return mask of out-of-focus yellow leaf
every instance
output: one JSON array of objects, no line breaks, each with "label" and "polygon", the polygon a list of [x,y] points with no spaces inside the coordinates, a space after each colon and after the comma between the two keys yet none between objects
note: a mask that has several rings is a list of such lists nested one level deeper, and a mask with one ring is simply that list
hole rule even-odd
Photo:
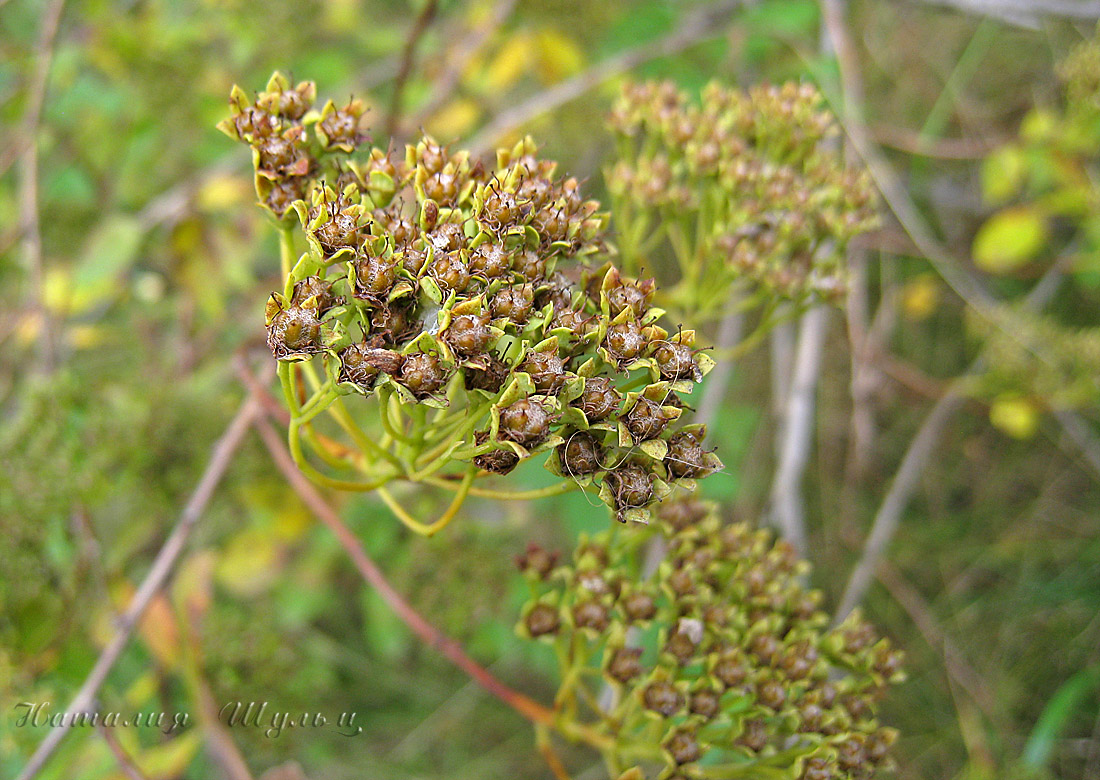
[{"label": "out-of-focus yellow leaf", "polygon": [[427,129],[436,137],[443,139],[461,136],[473,126],[480,114],[478,106],[474,101],[467,98],[457,98],[441,108],[427,123]]},{"label": "out-of-focus yellow leaf", "polygon": [[908,319],[917,321],[922,320],[934,313],[940,301],[940,286],[932,274],[923,274],[906,283],[902,290],[901,297],[902,310]]},{"label": "out-of-focus yellow leaf", "polygon": [[533,64],[533,43],[530,36],[525,32],[517,32],[507,39],[489,63],[485,75],[485,86],[490,90],[500,90],[509,87],[521,78]]},{"label": "out-of-focus yellow leaf", "polygon": [[584,64],[584,57],[581,50],[574,41],[554,30],[547,29],[539,32],[535,41],[538,54],[537,71],[540,79],[545,83],[555,83],[580,71]]},{"label": "out-of-focus yellow leaf", "polygon": [[68,312],[71,289],[71,277],[67,270],[59,267],[51,267],[46,271],[43,283],[42,300],[45,307],[54,315],[65,316]]},{"label": "out-of-focus yellow leaf", "polygon": [[982,170],[983,195],[987,203],[995,204],[1002,203],[1017,195],[1023,186],[1027,172],[1027,163],[1023,150],[1013,145],[1007,145],[998,149],[984,159]]},{"label": "out-of-focus yellow leaf", "polygon": [[212,602],[212,591],[213,575],[216,562],[216,554],[211,550],[202,550],[190,556],[184,561],[175,578],[173,589],[174,601],[183,611],[189,621],[194,617],[202,618]]},{"label": "out-of-focus yellow leaf", "polygon": [[356,0],[327,0],[322,6],[324,27],[332,32],[341,34],[350,29],[356,28],[361,22],[359,10],[361,4]]},{"label": "out-of-focus yellow leaf", "polygon": [[135,762],[144,776],[151,780],[167,780],[181,776],[194,759],[202,743],[202,733],[200,729],[192,728],[180,732],[178,736],[168,741],[150,748],[135,757]]},{"label": "out-of-focus yellow leaf", "polygon": [[266,590],[278,576],[280,551],[273,534],[269,530],[247,529],[232,537],[217,563],[216,576],[219,583],[237,595],[244,597],[254,596]]},{"label": "out-of-focus yellow leaf", "polygon": [[161,593],[153,598],[141,620],[139,631],[142,638],[151,651],[164,666],[173,668],[178,664],[180,653],[180,643],[179,628],[170,603]]},{"label": "out-of-focus yellow leaf", "polygon": [[1033,403],[1028,399],[1017,396],[999,396],[992,404],[990,410],[990,421],[997,429],[1014,438],[1024,440],[1031,439],[1036,433],[1039,423],[1039,411]]},{"label": "out-of-focus yellow leaf", "polygon": [[158,693],[160,684],[157,673],[152,669],[147,669],[130,684],[125,691],[123,696],[126,703],[130,708],[136,710],[152,700]]},{"label": "out-of-focus yellow leaf", "polygon": [[15,337],[17,342],[24,347],[34,342],[40,335],[42,328],[42,317],[40,312],[35,311],[28,313],[20,318],[15,329]]},{"label": "out-of-focus yellow leaf", "polygon": [[1045,217],[1034,208],[1023,206],[1003,210],[989,219],[980,229],[975,239],[973,249],[975,262],[983,269],[992,273],[1006,273],[1022,265],[1032,258],[1041,248],[1047,236],[1047,225]]},{"label": "out-of-focus yellow leaf", "polygon": [[68,330],[67,335],[67,339],[70,345],[76,350],[92,348],[103,343],[109,338],[109,334],[104,328],[94,325],[75,325]]},{"label": "out-of-focus yellow leaf", "polygon": [[252,191],[246,179],[243,177],[226,174],[218,174],[210,177],[204,182],[197,195],[197,205],[203,212],[224,212],[250,201],[252,197]]},{"label": "out-of-focus yellow leaf", "polygon": [[1050,110],[1036,108],[1029,112],[1021,123],[1020,134],[1023,138],[1034,143],[1041,143],[1050,139],[1057,132],[1058,119]]}]

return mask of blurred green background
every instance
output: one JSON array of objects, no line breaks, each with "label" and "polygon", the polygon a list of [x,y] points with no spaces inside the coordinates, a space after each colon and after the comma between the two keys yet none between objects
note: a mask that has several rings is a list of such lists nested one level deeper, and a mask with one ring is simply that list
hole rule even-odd
[{"label": "blurred green background", "polygon": [[[253,202],[247,154],[215,130],[232,83],[257,90],[275,68],[318,83],[321,96],[364,98],[384,117],[418,2],[88,1],[63,4],[40,119],[28,127],[43,22],[55,3],[0,1],[0,557],[0,776],[14,776],[45,730],[15,727],[20,701],[70,701],[205,466],[210,448],[243,396],[232,367],[233,354],[262,344],[262,306],[278,274],[276,235]],[[1050,307],[1053,345],[1079,342],[1064,371],[1044,381],[1005,346],[936,449],[865,609],[908,654],[911,679],[884,704],[884,721],[900,728],[898,778],[1099,777],[1100,766],[1100,494],[1097,471],[1058,421],[1070,405],[1095,441],[1097,402],[1098,305],[1096,134],[1055,143],[1033,126],[1065,111],[1055,65],[1092,30],[1091,21],[967,16],[925,3],[852,1],[846,17],[864,85],[861,107],[869,131],[935,236],[997,295],[1013,301],[1059,261],[1071,270]],[[269,701],[275,710],[357,714],[364,734],[350,739],[329,729],[291,731],[273,739],[252,728],[229,731],[255,775],[324,778],[549,778],[526,723],[409,635],[295,498],[253,436],[237,455],[165,595],[158,599],[100,695],[102,710],[192,712],[202,689],[219,701]],[[906,448],[935,399],[996,334],[989,334],[890,218],[865,251],[873,298],[889,308],[873,366],[874,453],[862,469],[851,469],[849,345],[843,315],[831,319],[806,495],[815,583],[836,603],[870,522]],[[643,0],[625,2],[444,0],[421,38],[403,99],[402,143],[420,124],[446,143],[477,138],[480,129],[631,53],[656,50],[700,4]],[[576,494],[519,506],[472,500],[444,539],[411,538],[369,498],[340,499],[347,520],[408,599],[508,683],[546,700],[552,659],[511,634],[523,595],[511,560],[531,540],[567,550],[578,533],[608,522],[596,499]],[[671,56],[645,59],[630,72],[699,87],[713,78],[740,85],[806,77],[838,100],[837,65],[821,46],[821,11],[813,0],[765,0],[735,11],[707,37]],[[707,481],[706,491],[740,517],[760,516],[774,466],[767,349],[739,363],[713,432],[729,471]],[[503,133],[529,132],[598,198],[611,144],[602,122],[621,75],[616,73]],[[152,729],[119,730],[118,738],[149,778],[222,776],[198,726],[168,737]],[[68,738],[44,778],[123,778],[108,746],[93,731]],[[37,137],[41,279],[28,266],[22,205],[28,132]],[[56,329],[57,369],[47,374],[38,368],[47,321]],[[567,755],[579,778],[602,777],[594,755]],[[1058,393],[1075,378],[1086,385],[1068,399]],[[989,227],[1005,202],[1016,211]]]}]

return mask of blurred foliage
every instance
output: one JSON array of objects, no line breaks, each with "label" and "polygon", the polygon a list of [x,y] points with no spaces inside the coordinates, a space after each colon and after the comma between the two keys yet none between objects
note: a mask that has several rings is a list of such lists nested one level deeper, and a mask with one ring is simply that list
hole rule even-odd
[{"label": "blurred foliage", "polygon": [[[1098,767],[1096,663],[1100,662],[1100,493],[1083,460],[1045,410],[1075,407],[1095,430],[1097,274],[1095,48],[1083,48],[1055,68],[1092,30],[1055,22],[1033,32],[925,6],[853,0],[850,15],[865,83],[865,114],[920,210],[938,236],[1009,305],[1006,327],[980,325],[900,232],[889,224],[867,242],[871,298],[896,310],[874,397],[878,432],[871,468],[854,478],[845,471],[850,403],[845,343],[834,325],[819,402],[818,440],[806,480],[816,587],[838,596],[883,493],[942,379],[957,376],[989,340],[1026,329],[1061,363],[1041,366],[1010,337],[967,409],[939,446],[891,554],[893,576],[867,598],[866,614],[909,653],[910,680],[883,704],[882,718],[903,734],[893,749],[900,778],[1081,777]],[[206,463],[210,446],[241,397],[227,356],[262,343],[262,300],[278,276],[278,250],[244,176],[247,161],[216,130],[231,83],[258,84],[279,67],[365,99],[379,128],[410,24],[421,3],[87,1],[64,7],[38,138],[45,305],[60,332],[62,367],[46,381],[34,370],[42,329],[20,244],[18,155],[44,2],[9,0],[0,7],[0,632],[0,776],[13,776],[44,731],[14,726],[18,701],[70,701]],[[203,520],[169,592],[157,601],[101,693],[103,709],[185,711],[197,718],[196,671],[218,702],[268,700],[282,710],[356,711],[364,734],[350,739],[327,729],[268,738],[252,728],[229,730],[256,773],[296,759],[311,777],[549,777],[523,722],[406,633],[284,486],[257,443],[247,443]],[[634,46],[653,47],[696,5],[667,0],[522,2],[498,25],[490,0],[445,0],[423,39],[406,91],[403,142],[421,125],[447,142],[472,135],[501,111]],[[594,498],[580,493],[528,505],[472,501],[445,547],[373,521],[382,508],[369,499],[346,502],[343,513],[402,593],[504,679],[545,702],[552,697],[553,663],[532,648],[517,647],[510,629],[525,596],[508,572],[528,539],[559,548],[607,523]],[[666,78],[693,92],[712,79],[739,86],[811,77],[836,104],[836,64],[819,50],[820,14],[813,0],[765,0],[735,14],[728,33],[636,68],[638,78]],[[766,356],[743,360],[712,434],[730,473],[707,481],[706,492],[747,516],[766,501],[771,465]],[[620,87],[614,78],[522,127],[546,140],[544,151],[606,201],[599,172],[613,150],[603,119]],[[216,776],[201,728],[166,736],[154,729],[116,729],[119,740],[150,778]],[[98,779],[120,776],[107,745],[92,733],[69,738],[44,777]],[[1022,320],[1015,307],[1038,277],[1054,266],[1067,276],[1045,313]],[[533,488],[546,482],[538,467],[515,472]],[[463,60],[462,44],[483,33],[484,45]],[[563,754],[570,766],[588,767],[593,754]]]}]

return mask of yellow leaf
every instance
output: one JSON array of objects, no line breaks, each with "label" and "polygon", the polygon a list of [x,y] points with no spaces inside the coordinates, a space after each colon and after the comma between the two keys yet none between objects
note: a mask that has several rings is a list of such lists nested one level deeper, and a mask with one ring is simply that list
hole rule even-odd
[{"label": "yellow leaf", "polygon": [[1033,208],[1021,206],[1006,209],[994,215],[981,227],[974,241],[973,251],[976,264],[990,273],[1003,273],[1011,271],[1024,264],[1038,253],[1047,237],[1048,226],[1045,217]]},{"label": "yellow leaf", "polygon": [[73,348],[78,350],[91,348],[99,345],[105,342],[108,334],[103,328],[93,325],[75,325],[69,329],[67,335],[68,341]]},{"label": "yellow leaf", "polygon": [[982,173],[983,195],[987,203],[1002,203],[1017,195],[1023,186],[1027,171],[1027,165],[1024,153],[1018,146],[1006,145],[996,150],[983,160]]},{"label": "yellow leaf", "polygon": [[172,607],[165,596],[158,594],[151,601],[141,621],[139,628],[140,634],[150,650],[165,667],[174,668],[178,662],[180,653],[180,642],[179,629]]},{"label": "yellow leaf", "polygon": [[485,75],[485,86],[491,91],[503,90],[515,83],[529,70],[533,63],[532,50],[533,46],[530,36],[524,32],[518,32],[507,39],[488,66]]},{"label": "yellow leaf", "polygon": [[270,530],[248,529],[238,533],[231,538],[216,567],[216,576],[219,583],[237,595],[244,597],[255,596],[267,589],[279,574],[280,551]]},{"label": "yellow leaf", "polygon": [[251,199],[252,192],[247,182],[243,177],[226,174],[218,174],[210,177],[203,183],[197,195],[197,204],[200,210],[207,212],[222,212],[229,211],[234,207],[244,203]]},{"label": "yellow leaf", "polygon": [[536,39],[538,55],[538,76],[545,83],[555,83],[580,71],[584,64],[584,55],[575,42],[556,31],[547,29],[539,32]]},{"label": "yellow leaf", "polygon": [[[143,775],[151,780],[167,780],[181,776],[194,759],[202,743],[202,729],[192,728],[180,733],[177,737],[144,751],[134,759]],[[170,718],[170,713],[166,718]]]},{"label": "yellow leaf", "polygon": [[932,274],[923,274],[906,283],[902,290],[901,297],[902,308],[907,318],[911,320],[918,321],[925,319],[935,311],[940,299],[940,286]]},{"label": "yellow leaf", "polygon": [[480,116],[480,110],[474,101],[467,98],[457,98],[441,108],[427,123],[427,128],[433,136],[442,139],[458,137],[464,135],[474,124]]},{"label": "yellow leaf", "polygon": [[1033,403],[1028,399],[1016,396],[1000,396],[992,404],[990,410],[990,421],[997,429],[1014,438],[1024,440],[1031,439],[1036,433],[1039,422],[1039,411]]}]

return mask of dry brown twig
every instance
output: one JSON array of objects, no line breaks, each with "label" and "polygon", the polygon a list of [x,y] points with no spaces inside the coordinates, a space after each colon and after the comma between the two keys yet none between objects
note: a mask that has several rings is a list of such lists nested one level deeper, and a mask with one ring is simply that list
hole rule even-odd
[{"label": "dry brown twig", "polygon": [[97,727],[97,731],[102,738],[115,759],[116,763],[123,774],[130,780],[148,780],[119,742],[112,729],[107,727],[100,723]]},{"label": "dry brown twig", "polygon": [[39,218],[38,189],[38,130],[53,58],[54,44],[65,0],[51,0],[44,13],[35,55],[35,69],[28,87],[29,97],[23,119],[20,137],[23,146],[19,164],[20,178],[19,189],[20,217],[19,221],[25,261],[29,275],[33,307],[40,319],[41,334],[40,339],[42,368],[47,373],[51,373],[56,363],[56,336],[53,323],[43,297],[44,277],[44,262]]},{"label": "dry brown twig", "polygon": [[416,18],[408,34],[394,82],[392,95],[384,126],[386,137],[393,137],[400,120],[405,89],[415,63],[416,51],[423,37],[438,12],[438,0],[427,0]]}]

